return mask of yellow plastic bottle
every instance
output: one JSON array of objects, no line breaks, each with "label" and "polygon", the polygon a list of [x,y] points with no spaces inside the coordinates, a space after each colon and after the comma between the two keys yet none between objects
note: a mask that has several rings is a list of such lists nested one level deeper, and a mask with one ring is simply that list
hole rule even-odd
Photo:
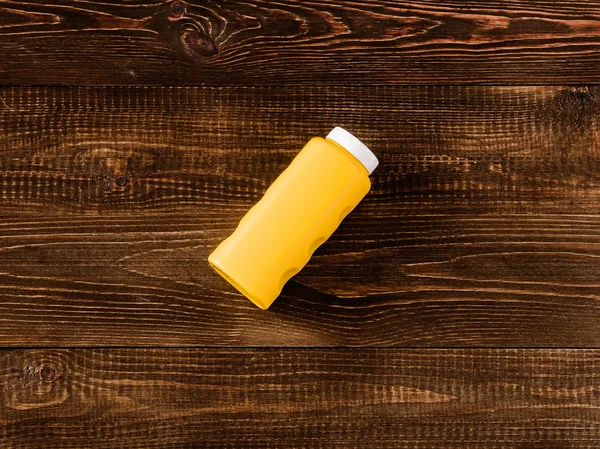
[{"label": "yellow plastic bottle", "polygon": [[371,188],[369,176],[378,164],[377,157],[352,134],[337,126],[325,139],[318,137],[311,139],[282,174],[272,184],[259,202],[247,212],[232,235],[222,242],[208,258],[210,265],[231,284],[261,309],[267,309],[279,295],[285,283],[306,265],[315,250],[330,237],[346,215],[354,209]]}]

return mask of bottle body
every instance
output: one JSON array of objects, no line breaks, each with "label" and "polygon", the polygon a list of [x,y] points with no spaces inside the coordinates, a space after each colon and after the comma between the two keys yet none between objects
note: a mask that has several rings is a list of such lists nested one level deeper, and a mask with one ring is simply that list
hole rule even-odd
[{"label": "bottle body", "polygon": [[288,167],[268,189],[261,200],[247,212],[232,235],[222,242],[209,257],[209,262],[215,270],[260,308],[265,309],[276,299],[285,283],[306,265],[315,250],[330,237],[343,219],[359,203],[369,190],[371,185],[368,171],[357,158],[333,140],[317,137],[310,140]]}]

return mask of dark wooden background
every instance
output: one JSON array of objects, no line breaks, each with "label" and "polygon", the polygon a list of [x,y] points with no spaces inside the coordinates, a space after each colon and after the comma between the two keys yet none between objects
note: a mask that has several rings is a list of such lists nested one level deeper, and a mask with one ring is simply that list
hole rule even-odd
[{"label": "dark wooden background", "polygon": [[[148,1],[0,0],[0,449],[346,447],[444,449],[557,449],[600,448],[600,1],[400,1],[256,0]],[[382,162],[374,174],[372,191],[266,312],[259,310],[210,270],[205,259],[311,137],[325,134],[335,125],[345,126],[372,148]]]}]

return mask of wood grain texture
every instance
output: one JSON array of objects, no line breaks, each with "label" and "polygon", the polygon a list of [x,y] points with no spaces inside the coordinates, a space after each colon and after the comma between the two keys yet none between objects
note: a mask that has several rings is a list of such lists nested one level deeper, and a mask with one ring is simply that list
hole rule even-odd
[{"label": "wood grain texture", "polygon": [[[600,342],[599,274],[600,215],[597,87],[375,87],[191,88],[0,88],[0,323],[0,346],[63,346],[130,345],[421,346],[596,347]],[[323,135],[335,124],[343,125],[365,140],[382,160],[373,177],[373,190],[266,313],[258,310],[208,268],[206,257],[235,227],[238,221],[311,136]]]},{"label": "wood grain texture", "polygon": [[148,210],[172,211],[183,206],[212,206],[216,214],[223,208],[245,209],[257,200],[310,137],[325,134],[336,124],[349,128],[374,149],[382,162],[373,175],[373,189],[364,207],[388,213],[600,213],[598,172],[600,167],[600,86],[561,87],[491,87],[439,86],[307,87],[258,88],[164,88],[160,87],[98,88],[0,88],[1,166],[0,200],[6,209],[11,205],[49,212],[48,206],[61,211],[98,214]]},{"label": "wood grain texture", "polygon": [[63,448],[210,448],[337,447],[459,449],[550,448],[596,448],[600,437],[600,352],[596,350],[487,350],[295,349],[172,349],[52,350],[17,350],[0,352],[0,447],[8,449]]},{"label": "wood grain texture", "polygon": [[41,84],[65,85],[118,84],[252,85],[334,83],[396,83],[419,84],[460,83],[500,83],[521,84],[596,83],[600,81],[600,4],[598,0],[506,1],[465,2],[456,0],[434,1],[349,0],[283,1],[275,3],[267,0],[249,1],[239,0],[215,1],[110,0],[102,2],[63,0],[1,0],[0,7],[0,85]]}]

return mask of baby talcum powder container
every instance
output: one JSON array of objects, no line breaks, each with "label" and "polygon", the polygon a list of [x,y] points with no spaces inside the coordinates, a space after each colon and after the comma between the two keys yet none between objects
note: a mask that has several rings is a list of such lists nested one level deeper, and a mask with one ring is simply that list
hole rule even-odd
[{"label": "baby talcum powder container", "polygon": [[260,201],[247,212],[234,232],[217,247],[208,259],[211,266],[232,285],[261,309],[267,309],[279,295],[285,283],[305,266],[316,249],[329,238],[347,214],[352,211],[369,191],[371,184],[369,176],[378,165],[378,159],[363,143],[343,128],[337,127],[324,138],[318,137],[312,138],[268,189]]}]

